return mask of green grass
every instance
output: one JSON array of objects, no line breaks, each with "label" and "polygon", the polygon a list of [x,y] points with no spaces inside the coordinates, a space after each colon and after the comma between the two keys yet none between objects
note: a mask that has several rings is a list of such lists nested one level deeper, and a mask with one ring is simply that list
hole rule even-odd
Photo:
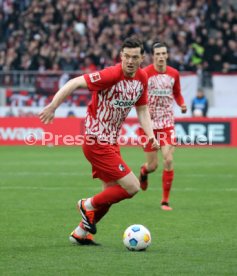
[{"label": "green grass", "polygon": [[[98,233],[95,241],[102,243],[102,247],[89,247],[71,246],[67,237],[81,219],[74,205],[81,198],[91,196],[100,191],[101,187],[99,180],[92,180],[90,174],[90,165],[83,156],[80,148],[72,147],[0,147],[0,275],[84,275],[88,276],[133,275],[237,275],[237,229],[236,225],[237,201],[237,175],[236,170],[237,148],[178,148],[175,153],[175,178],[171,198],[171,203],[174,208],[173,212],[164,212],[160,211],[161,187],[161,168],[155,173],[150,176],[150,186],[146,192],[141,192],[131,200],[127,200],[113,206],[110,212],[98,225]],[[135,223],[145,224],[151,232],[152,238],[151,247],[145,252],[131,252],[124,248],[122,241],[122,235],[126,227]],[[144,159],[142,150],[138,148],[123,148],[122,153],[129,166],[138,174],[139,168]]]}]

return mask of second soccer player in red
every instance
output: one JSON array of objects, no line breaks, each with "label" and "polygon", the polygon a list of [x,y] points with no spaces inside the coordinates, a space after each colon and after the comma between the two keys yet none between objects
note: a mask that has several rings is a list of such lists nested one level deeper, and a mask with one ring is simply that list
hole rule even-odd
[{"label": "second soccer player in red", "polygon": [[70,237],[71,242],[83,245],[96,245],[91,234],[96,234],[96,225],[107,212],[112,205],[122,200],[131,198],[139,191],[140,187],[139,180],[123,160],[120,154],[119,146],[116,142],[119,132],[124,121],[132,107],[135,106],[139,120],[146,134],[150,139],[153,148],[158,148],[158,144],[153,132],[148,108],[147,85],[147,74],[139,67],[144,58],[144,51],[143,44],[137,39],[133,38],[129,38],[124,41],[121,51],[121,63],[97,72],[80,76],[69,81],[58,91],[53,100],[39,115],[42,122],[46,124],[52,122],[56,108],[76,89],[80,87],[88,88],[92,93],[92,100],[88,107],[85,123],[86,132],[83,147],[83,151],[85,156],[92,165],[92,177],[101,179],[103,183],[103,191],[89,198],[79,200],[77,205],[83,219],[73,232]]},{"label": "second soccer player in red", "polygon": [[[163,158],[163,171],[162,182],[163,194],[161,202],[161,209],[167,211],[171,211],[172,209],[169,204],[169,197],[172,184],[174,178],[173,157],[174,147],[176,143],[174,128],[174,116],[173,107],[174,99],[180,107],[182,113],[186,113],[187,109],[183,98],[181,94],[179,74],[177,70],[167,65],[168,51],[166,44],[157,42],[153,44],[152,49],[153,59],[153,63],[143,69],[148,75],[148,87],[149,109],[152,121],[153,129],[154,133],[160,144]],[[140,185],[143,190],[146,190],[148,186],[148,174],[155,171],[158,166],[158,159],[157,150],[151,147],[150,142],[143,148],[146,155],[146,163],[141,167],[140,174]],[[140,130],[140,136],[145,135],[142,127]]]}]

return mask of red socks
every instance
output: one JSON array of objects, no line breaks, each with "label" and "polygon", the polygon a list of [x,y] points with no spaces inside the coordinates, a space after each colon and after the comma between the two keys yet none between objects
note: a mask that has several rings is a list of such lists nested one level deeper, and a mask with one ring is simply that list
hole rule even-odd
[{"label": "red socks", "polygon": [[[106,205],[108,206],[104,206],[94,211],[95,213],[95,214],[94,218],[96,223],[98,223],[104,216],[109,210],[111,206],[112,205]],[[79,224],[80,227],[85,231],[87,231],[84,226],[82,220]]]},{"label": "red socks", "polygon": [[145,165],[146,164],[142,165],[141,170],[142,175],[145,175],[146,173],[146,175],[155,171],[156,170],[150,170],[148,171]]},{"label": "red socks", "polygon": [[147,170],[147,169],[145,165],[144,164],[141,168],[141,171],[142,175],[145,175],[149,173]]},{"label": "red socks", "polygon": [[168,171],[164,170],[163,172],[162,181],[163,191],[163,195],[162,202],[167,202],[168,204],[169,200],[169,196],[172,184],[172,182],[174,178],[174,171],[172,170],[173,171]]},{"label": "red socks", "polygon": [[95,210],[95,216],[94,218],[96,223],[98,223],[104,216],[109,210],[109,207],[110,209],[111,205],[106,205],[108,206],[104,206],[100,208]]},{"label": "red socks", "polygon": [[119,185],[115,185],[107,188],[100,193],[96,195],[92,198],[92,204],[95,209],[99,209],[103,207],[107,207],[107,208],[111,205],[119,202],[122,200],[127,199],[132,197],[133,195],[128,194],[128,192],[123,188]]}]

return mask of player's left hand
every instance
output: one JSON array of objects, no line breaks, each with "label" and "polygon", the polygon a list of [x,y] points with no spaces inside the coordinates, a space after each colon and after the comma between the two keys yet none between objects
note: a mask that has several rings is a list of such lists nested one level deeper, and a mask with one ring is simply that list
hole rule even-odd
[{"label": "player's left hand", "polygon": [[187,112],[187,108],[186,104],[182,104],[184,105],[181,105],[181,111],[182,113],[186,113]]}]

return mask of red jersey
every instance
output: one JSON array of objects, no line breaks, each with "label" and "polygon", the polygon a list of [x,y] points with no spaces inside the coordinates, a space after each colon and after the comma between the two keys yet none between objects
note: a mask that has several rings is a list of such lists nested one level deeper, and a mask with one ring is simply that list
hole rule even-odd
[{"label": "red jersey", "polygon": [[181,94],[179,73],[177,70],[167,65],[166,72],[161,73],[156,71],[153,64],[152,64],[144,68],[144,70],[148,76],[148,89],[149,109],[152,121],[153,129],[161,129],[175,126],[174,125],[174,116],[173,107],[174,99],[179,106],[184,105],[184,100]]},{"label": "red jersey", "polygon": [[131,78],[124,75],[121,64],[118,64],[97,72],[89,74],[85,74],[84,77],[87,83],[88,87],[92,92],[92,100],[89,104],[87,111],[85,124],[86,130],[86,134],[97,136],[101,140],[116,143],[122,124],[133,106],[145,105],[148,103],[147,86],[147,75],[142,69],[138,69],[134,77]]}]

